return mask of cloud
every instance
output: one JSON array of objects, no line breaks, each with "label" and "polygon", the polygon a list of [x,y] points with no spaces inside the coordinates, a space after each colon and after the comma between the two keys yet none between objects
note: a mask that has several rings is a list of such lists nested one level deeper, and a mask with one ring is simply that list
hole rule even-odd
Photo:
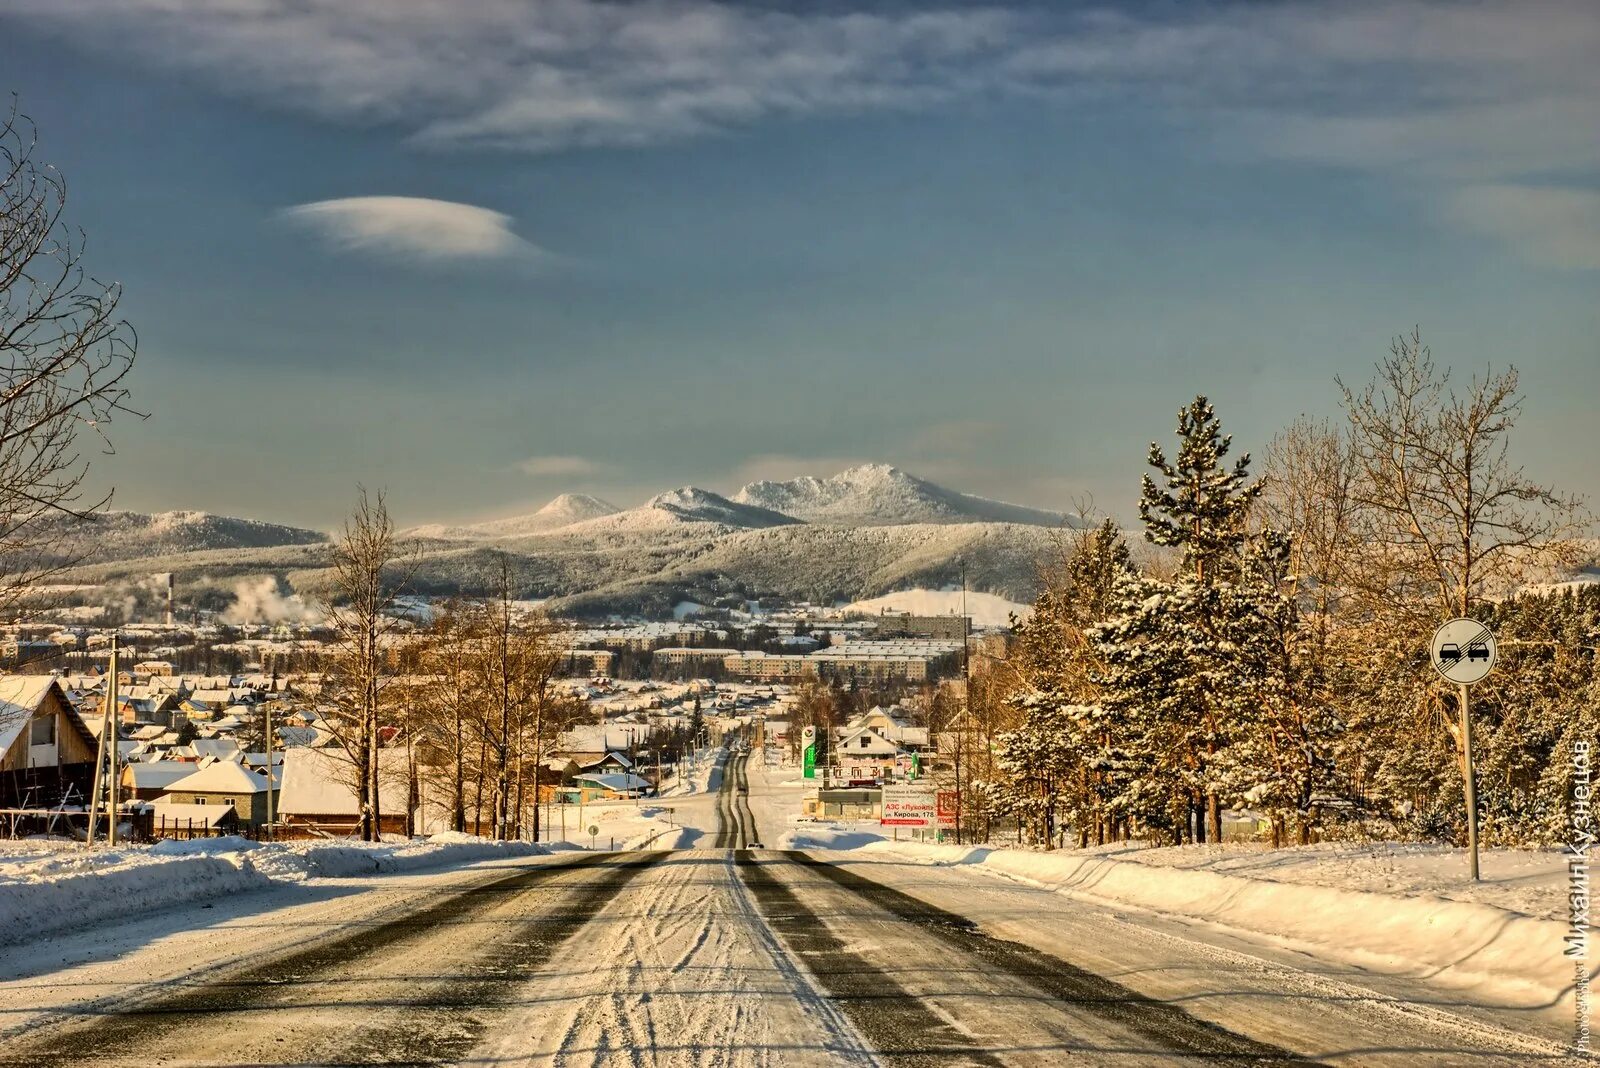
[{"label": "cloud", "polygon": [[534,250],[511,231],[509,216],[482,207],[433,199],[396,196],[365,196],[320,201],[284,208],[283,217],[316,233],[342,249],[432,261],[499,258]]},{"label": "cloud", "polygon": [[563,477],[586,476],[598,474],[605,470],[607,466],[583,457],[573,456],[552,455],[530,457],[515,464],[516,469],[527,475],[534,477]]},{"label": "cloud", "polygon": [[1592,175],[1600,166],[1600,20],[1592,0],[1363,0],[1157,5],[1129,9],[1024,3],[936,8],[870,0],[790,7],[700,0],[229,0],[0,0],[0,12],[80,46],[188,71],[229,94],[342,123],[395,128],[418,146],[540,152],[601,145],[642,145],[721,133],[777,118],[922,109],[997,98],[1047,99],[1073,109],[1129,102],[1240,155],[1370,171],[1423,199],[1447,199],[1468,185],[1537,184],[1562,172]]},{"label": "cloud", "polygon": [[1457,223],[1482,234],[1505,241],[1532,263],[1563,268],[1600,269],[1600,190],[1504,184],[1469,186],[1458,191],[1450,201],[1449,214]]}]

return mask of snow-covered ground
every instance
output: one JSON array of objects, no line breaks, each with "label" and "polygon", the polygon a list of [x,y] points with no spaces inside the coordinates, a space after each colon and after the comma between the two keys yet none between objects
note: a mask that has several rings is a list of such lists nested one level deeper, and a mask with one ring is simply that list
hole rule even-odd
[{"label": "snow-covered ground", "polygon": [[[115,915],[79,916],[52,935],[0,948],[0,1041],[94,1054],[74,1063],[109,1064],[125,1047],[93,1044],[95,1033],[145,1035],[140,1054],[179,1064],[413,1063],[436,1045],[468,1063],[669,1066],[962,1062],[965,1049],[985,1052],[973,1062],[1018,1065],[1165,1063],[1214,1042],[1256,1044],[1330,1063],[1402,1067],[1558,1063],[1572,1022],[1541,1001],[1542,960],[1561,962],[1560,947],[1529,935],[1557,924],[1483,902],[1441,897],[1449,856],[1422,850],[1158,850],[1043,853],[884,841],[872,828],[795,823],[806,785],[795,767],[765,764],[761,753],[748,759],[749,806],[761,841],[806,847],[814,863],[762,850],[739,854],[713,849],[479,859],[480,841],[225,850],[231,843],[179,844],[78,870],[92,854],[29,846],[0,860],[13,888],[200,863],[248,867],[268,888],[169,908],[153,882],[133,886]],[[672,798],[585,807],[585,820],[626,835],[655,833],[669,804],[676,826],[649,850],[708,844],[718,831],[718,796],[740,756],[720,753]],[[1520,877],[1489,859],[1485,870],[1508,884],[1545,878],[1534,857]],[[451,866],[403,871],[424,854]],[[416,922],[441,909],[461,922]],[[349,954],[317,950],[322,944],[360,946]],[[268,978],[236,983],[241,966]],[[1254,1059],[1212,1052],[1224,1064]]]},{"label": "snow-covered ground", "polygon": [[22,941],[58,930],[114,919],[135,909],[142,913],[164,908],[203,903],[222,897],[310,879],[337,878],[400,872],[507,857],[546,854],[560,845],[499,842],[446,832],[424,841],[369,843],[318,840],[263,844],[236,837],[165,841],[152,846],[89,849],[57,840],[6,842],[0,857],[0,944]]},{"label": "snow-covered ground", "polygon": [[1563,956],[1568,885],[1565,857],[1552,851],[1489,850],[1482,857],[1483,882],[1474,884],[1467,878],[1463,851],[1444,847],[1396,844],[1328,845],[1280,849],[1243,845],[1149,848],[1121,846],[1053,852],[890,841],[874,824],[796,824],[775,842],[782,848],[853,851],[906,863],[963,868],[1088,900],[1206,924],[1274,946],[1391,975],[1409,976],[1474,997],[1481,1004],[1520,1009],[1543,1007],[1555,1018],[1572,1019],[1572,961]]},{"label": "snow-covered ground", "polygon": [[854,602],[846,606],[843,611],[874,615],[884,611],[909,613],[919,615],[949,615],[965,613],[971,616],[975,627],[984,628],[1008,626],[1013,613],[1020,619],[1026,619],[1032,614],[1033,606],[1009,600],[996,594],[969,591],[964,594],[958,587],[937,590],[925,589],[904,590]]}]

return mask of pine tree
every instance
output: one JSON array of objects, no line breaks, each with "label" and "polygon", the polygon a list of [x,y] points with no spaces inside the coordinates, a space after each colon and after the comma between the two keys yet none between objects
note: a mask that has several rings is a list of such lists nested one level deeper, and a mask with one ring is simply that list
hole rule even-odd
[{"label": "pine tree", "polygon": [[1221,425],[1208,398],[1200,396],[1178,413],[1177,433],[1181,440],[1175,463],[1170,463],[1157,443],[1151,442],[1147,463],[1161,473],[1164,489],[1148,474],[1144,475],[1139,510],[1148,540],[1158,545],[1183,548],[1185,567],[1202,585],[1218,576],[1218,568],[1232,562],[1246,537],[1246,520],[1250,507],[1262,491],[1261,482],[1249,482],[1250,454],[1243,454],[1229,470],[1223,463],[1231,448],[1231,436],[1221,434]]},{"label": "pine tree", "polygon": [[[1140,513],[1149,542],[1183,549],[1184,575],[1166,591],[1171,619],[1148,620],[1161,637],[1153,652],[1172,661],[1148,681],[1155,687],[1150,696],[1154,714],[1164,720],[1167,728],[1159,733],[1166,743],[1182,745],[1184,753],[1160,755],[1163,765],[1184,767],[1182,779],[1194,794],[1197,838],[1203,840],[1207,824],[1213,840],[1221,837],[1221,785],[1212,767],[1231,740],[1228,640],[1218,630],[1223,622],[1217,584],[1240,576],[1249,512],[1263,485],[1249,480],[1249,454],[1239,457],[1230,468],[1223,463],[1232,446],[1207,398],[1199,396],[1178,413],[1179,447],[1175,462],[1169,462],[1157,443],[1151,443],[1147,462],[1161,474],[1163,488],[1148,474],[1143,478]],[[1197,805],[1204,800],[1203,822]]]}]

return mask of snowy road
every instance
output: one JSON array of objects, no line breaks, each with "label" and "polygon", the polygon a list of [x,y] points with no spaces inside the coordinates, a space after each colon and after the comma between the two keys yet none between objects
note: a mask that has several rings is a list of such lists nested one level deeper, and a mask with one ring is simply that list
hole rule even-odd
[{"label": "snowy road", "polygon": [[1380,989],[1346,972],[1152,917],[1124,914],[979,873],[842,854],[771,851],[780,785],[736,755],[711,780],[711,792],[678,807],[708,849],[515,859],[434,875],[396,876],[337,891],[322,886],[252,895],[219,904],[210,924],[153,917],[1,951],[0,1016],[0,1063],[19,1065],[244,1065],[407,1064],[656,1066],[1285,1064],[1466,1065],[1561,1063],[1560,1045],[1531,1028],[1397,986]]}]

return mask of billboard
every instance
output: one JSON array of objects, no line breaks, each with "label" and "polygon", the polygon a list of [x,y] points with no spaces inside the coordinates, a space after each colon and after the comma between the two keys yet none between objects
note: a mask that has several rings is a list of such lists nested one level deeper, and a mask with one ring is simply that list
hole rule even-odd
[{"label": "billboard", "polygon": [[880,824],[885,826],[936,827],[936,800],[934,791],[917,785],[895,784],[885,784],[882,790],[882,812]]}]

